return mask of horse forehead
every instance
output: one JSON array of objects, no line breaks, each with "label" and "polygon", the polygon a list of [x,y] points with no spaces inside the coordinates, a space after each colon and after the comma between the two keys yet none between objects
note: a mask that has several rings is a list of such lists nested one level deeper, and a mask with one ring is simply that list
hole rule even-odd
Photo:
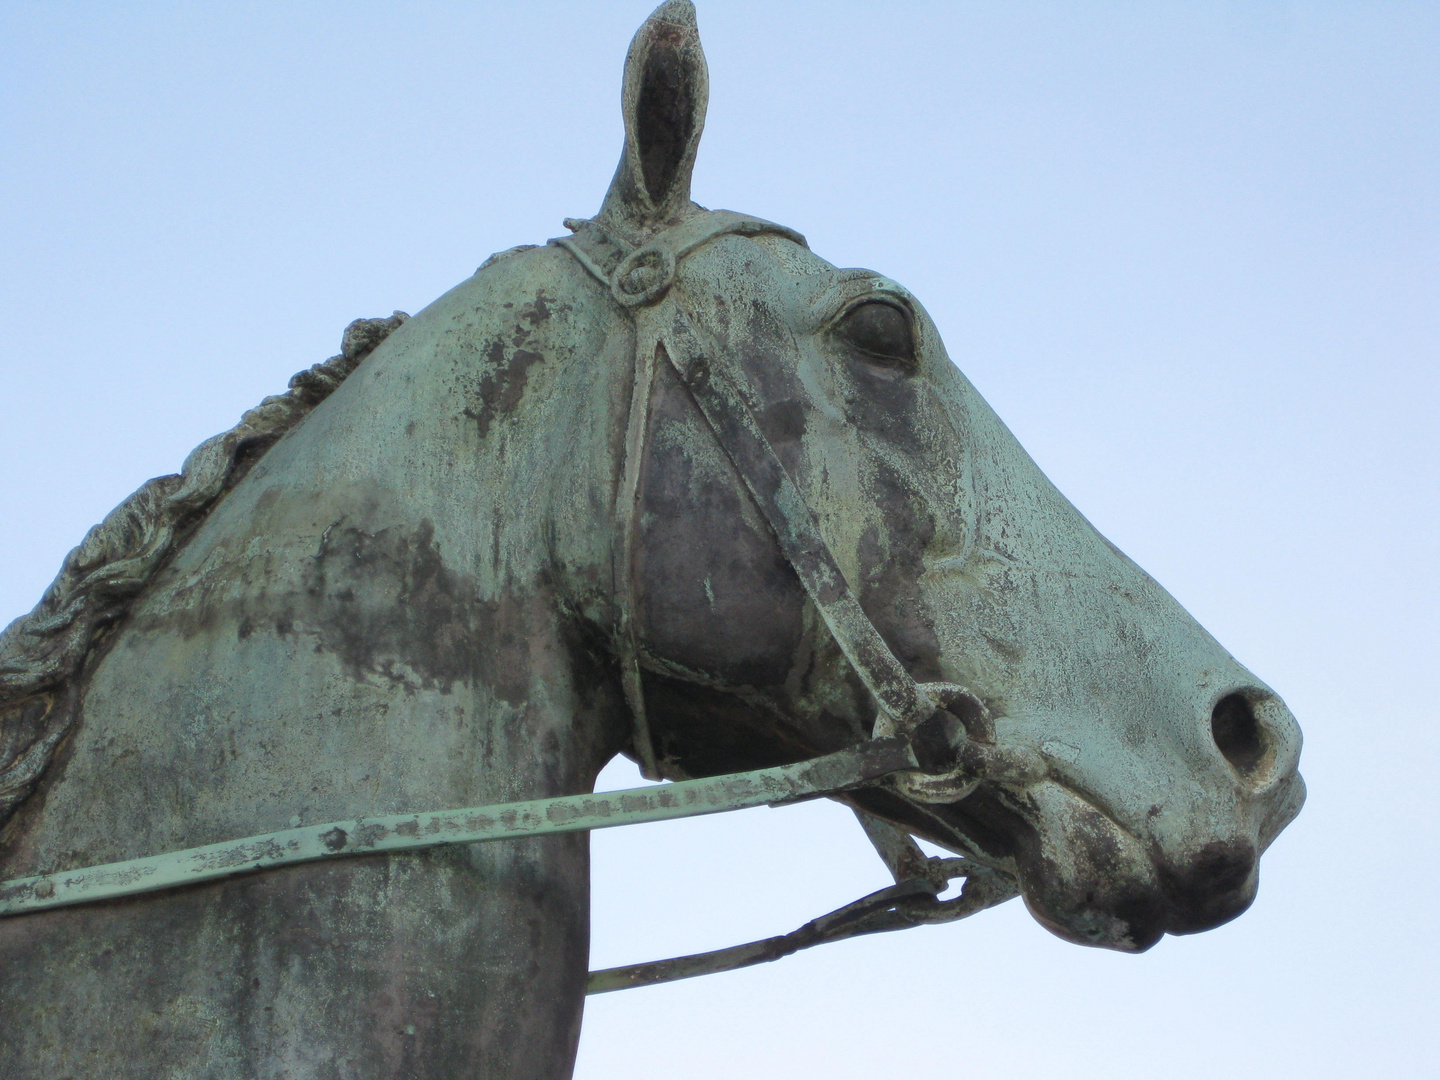
[{"label": "horse forehead", "polygon": [[807,310],[833,286],[838,275],[848,274],[801,245],[781,236],[744,237],[731,235],[719,237],[685,257],[680,272],[694,298],[705,306],[732,307],[740,304],[765,307],[780,315]]}]

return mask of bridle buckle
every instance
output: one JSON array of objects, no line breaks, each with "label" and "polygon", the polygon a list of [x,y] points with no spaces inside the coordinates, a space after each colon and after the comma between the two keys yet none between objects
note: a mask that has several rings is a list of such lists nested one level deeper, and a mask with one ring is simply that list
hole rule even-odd
[{"label": "bridle buckle", "polygon": [[622,306],[628,308],[652,304],[663,298],[673,282],[677,271],[677,259],[668,246],[660,243],[650,243],[631,252],[620,261],[611,275],[610,284],[613,297]]}]

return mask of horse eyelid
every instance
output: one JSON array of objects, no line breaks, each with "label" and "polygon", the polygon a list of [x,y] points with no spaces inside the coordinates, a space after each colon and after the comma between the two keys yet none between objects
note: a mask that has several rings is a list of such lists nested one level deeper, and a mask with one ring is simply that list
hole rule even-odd
[{"label": "horse eyelid", "polygon": [[905,297],[889,291],[871,288],[860,294],[846,297],[836,305],[830,314],[818,319],[819,332],[830,332],[849,315],[858,308],[869,302],[880,302],[899,309],[905,316],[910,324],[913,332],[917,321],[909,300]]},{"label": "horse eyelid", "polygon": [[[851,299],[838,309],[822,326],[821,334],[841,338],[844,345],[876,361],[911,374],[917,370],[920,350],[918,321],[913,310],[901,298],[887,292],[871,292]],[[870,304],[881,304],[900,313],[905,321],[908,340],[908,356],[875,352],[856,342],[844,340],[843,327],[846,320],[856,312]]]}]

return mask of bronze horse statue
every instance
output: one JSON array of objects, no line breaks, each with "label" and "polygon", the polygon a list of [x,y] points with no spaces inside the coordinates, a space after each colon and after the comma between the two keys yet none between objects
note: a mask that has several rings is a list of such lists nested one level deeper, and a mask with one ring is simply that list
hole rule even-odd
[{"label": "bronze horse statue", "polygon": [[[617,752],[635,757],[652,777],[689,781],[888,746],[936,745],[883,777],[834,789],[880,837],[922,837],[956,853],[978,878],[1014,885],[1041,924],[1070,941],[1129,951],[1231,920],[1254,899],[1259,856],[1303,803],[1298,726],[1282,702],[1060,496],[946,355],[934,325],[906,289],[873,271],[835,269],[786,227],[693,204],[689,185],[708,92],[692,5],[669,0],[639,30],[625,63],[623,158],[599,213],[563,240],[505,251],[416,316],[354,323],[337,355],[190,455],[181,474],[150,481],[85,537],[39,605],[0,637],[0,879],[43,898],[72,871],[326,822],[582,795]],[[201,1078],[568,1077],[588,982],[588,838],[584,831],[288,863],[164,891],[0,916],[0,1075],[7,1077]]]}]

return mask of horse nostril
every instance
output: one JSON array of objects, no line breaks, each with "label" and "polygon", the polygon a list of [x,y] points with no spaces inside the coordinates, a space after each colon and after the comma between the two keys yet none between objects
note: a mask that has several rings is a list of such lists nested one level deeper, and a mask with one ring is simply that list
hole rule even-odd
[{"label": "horse nostril", "polygon": [[1223,698],[1214,706],[1211,719],[1211,729],[1215,744],[1226,759],[1241,776],[1249,776],[1257,771],[1264,760],[1267,748],[1265,735],[1250,703],[1243,694],[1233,693]]}]

